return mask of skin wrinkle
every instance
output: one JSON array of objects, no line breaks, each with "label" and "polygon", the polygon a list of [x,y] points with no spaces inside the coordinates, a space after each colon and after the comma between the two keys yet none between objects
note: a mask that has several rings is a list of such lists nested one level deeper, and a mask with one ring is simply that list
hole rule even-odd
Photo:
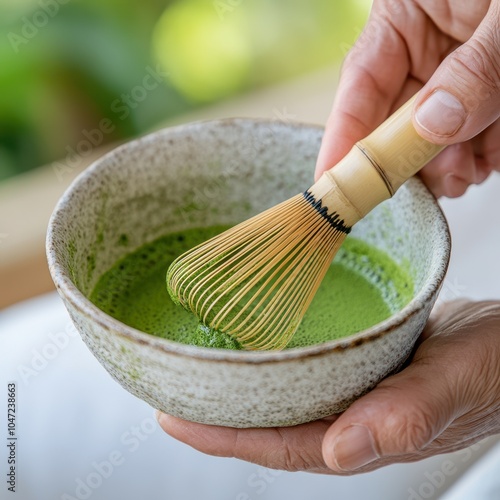
[{"label": "skin wrinkle", "polygon": [[480,21],[486,16],[490,2],[463,0],[460,10],[457,8],[458,2],[453,2],[453,8],[451,5],[451,0],[446,0],[438,2],[435,0],[419,0],[418,4],[437,27],[441,31],[450,37],[458,40],[463,43],[469,39],[473,34]]},{"label": "skin wrinkle", "polygon": [[282,440],[282,449],[281,453],[282,457],[281,463],[285,463],[286,470],[293,471],[307,470],[307,467],[300,463],[304,460],[301,456],[293,456],[296,452],[291,451],[290,447],[287,442],[287,438],[283,434],[284,430],[277,428],[276,431],[280,436]]},{"label": "skin wrinkle", "polygon": [[350,121],[355,122],[362,126],[367,130],[369,130],[367,126],[364,124],[362,120],[354,115],[344,111],[341,113],[346,117],[348,117]]},{"label": "skin wrinkle", "polygon": [[[425,58],[419,55],[424,53],[424,51],[428,38],[425,32],[424,33],[420,40],[423,46],[418,46],[418,48],[409,46],[403,34],[398,27],[389,17],[387,21],[392,29],[397,33],[400,43],[404,46],[409,63],[408,74],[422,83],[429,78],[425,71],[423,75],[418,75],[421,71],[420,66],[422,62]],[[422,21],[421,16],[422,10],[415,8],[412,16],[406,9],[406,16],[408,28],[413,27],[417,24],[421,24]],[[424,30],[430,29],[428,26],[424,25]]]},{"label": "skin wrinkle", "polygon": [[[387,456],[398,457],[407,453],[418,453],[427,446],[430,441],[446,426],[449,418],[439,418],[444,422],[437,428],[432,423],[432,409],[422,405],[416,408],[408,397],[406,389],[402,386],[396,375],[392,381],[392,377],[381,383],[377,388],[376,402],[371,399],[362,403],[354,403],[350,410],[348,422],[341,427],[337,427],[336,434],[345,426],[349,426],[352,422],[370,427],[370,423],[375,421],[384,415],[384,425],[380,428],[372,429],[378,454]],[[397,452],[392,448],[384,447],[385,435],[388,431],[394,436],[400,436],[404,441],[390,441],[391,446],[396,447]],[[323,446],[324,453],[332,448],[330,441]],[[422,383],[420,377],[414,378],[413,385],[417,386]],[[339,424],[343,421],[341,416]]]},{"label": "skin wrinkle", "polygon": [[[316,449],[320,451],[323,437],[331,423],[320,421],[316,422],[321,432],[315,433],[309,432],[305,434],[304,439],[298,440],[294,438],[290,438],[290,443],[287,442],[289,438],[288,434],[290,428],[277,429],[283,440],[283,447],[285,451],[285,463],[291,464],[292,469],[286,470],[299,471],[307,471],[312,468],[316,469],[320,468],[324,469],[326,465],[321,454],[310,453],[309,450],[315,447],[302,447],[300,442],[305,441],[309,446],[313,441],[317,443]],[[304,452],[299,454],[296,451],[303,448]]]},{"label": "skin wrinkle", "polygon": [[[394,457],[404,454],[417,454],[422,450],[434,439],[436,431],[432,413],[420,407],[417,414],[408,415],[398,412],[393,409],[389,412],[384,426],[384,430],[389,429],[399,438],[391,444],[397,448],[397,452],[390,449],[385,449],[384,440],[380,438],[375,438],[379,444],[381,451],[380,456],[390,456]],[[377,413],[380,414],[381,410],[377,409]]]},{"label": "skin wrinkle", "polygon": [[[455,393],[454,400],[459,402],[464,394],[470,396],[468,401],[462,400],[462,415],[472,411],[479,406],[484,410],[493,407],[500,397],[500,367],[497,359],[493,354],[498,348],[497,334],[494,329],[500,322],[500,311],[496,303],[486,303],[474,315],[469,315],[470,306],[461,312],[462,316],[441,324],[441,328],[449,330],[433,338],[434,343],[445,345],[452,342],[453,348],[448,348],[449,366],[455,367],[451,362],[456,361],[456,366],[468,366],[470,370],[444,370],[443,375],[448,376],[450,387],[460,388],[460,392]],[[476,342],[470,348],[471,337],[477,336],[475,332],[481,328],[485,331],[482,336],[483,342]],[[483,382],[479,387],[480,392],[475,384],[479,380]],[[489,324],[494,324],[493,330],[488,332]],[[470,362],[472,357],[478,360],[472,363]]]},{"label": "skin wrinkle", "polygon": [[480,35],[485,34],[488,42],[494,51],[493,58],[496,54],[496,59],[498,64],[500,57],[495,49],[499,46],[500,40],[500,36],[499,32],[500,26],[500,3],[497,1],[491,1],[489,7],[487,14],[479,25],[478,30]]},{"label": "skin wrinkle", "polygon": [[[392,29],[392,25],[390,20],[383,16],[378,16],[383,24],[387,24],[387,28],[381,27],[380,36],[385,37],[380,40],[373,40],[369,25],[363,32],[351,51],[347,56],[344,62],[343,71],[347,76],[349,72],[359,68],[360,72],[363,77],[358,80],[362,81],[367,75],[370,79],[370,83],[382,97],[384,101],[390,98],[391,92],[387,89],[385,84],[379,83],[380,75],[374,76],[373,70],[377,68],[372,68],[370,64],[366,64],[366,45],[373,51],[373,45],[376,44],[381,57],[386,59],[396,57],[401,59],[403,56],[402,51],[408,56],[408,51],[406,43],[399,32]],[[408,64],[398,68],[398,71],[405,73],[408,71]],[[391,40],[388,38],[395,35],[395,39]]]},{"label": "skin wrinkle", "polygon": [[[473,57],[468,57],[467,63],[472,63],[472,67],[468,67],[490,92],[486,97],[490,99],[498,93],[500,82],[500,58],[496,49],[492,41],[492,36],[490,32],[481,33],[481,30],[467,43],[467,50],[474,52]],[[461,63],[466,64],[462,59]],[[494,72],[493,76],[490,72]]]},{"label": "skin wrinkle", "polygon": [[[481,45],[477,40],[471,40],[466,49],[463,46],[455,51],[451,56],[449,62],[457,84],[464,86],[467,89],[468,88],[471,74],[485,86],[488,90],[488,97],[491,101],[491,96],[495,95],[499,91],[498,83],[500,80],[500,75],[494,79],[489,78],[489,72],[486,68],[491,67],[491,62],[485,60],[481,52],[482,49],[476,48],[475,45]],[[467,102],[463,104],[468,107],[468,112],[475,111],[479,108],[482,103],[486,98],[480,99],[474,98],[473,101],[475,105],[471,107]],[[471,57],[470,52],[475,54]],[[466,55],[465,51],[469,52]]]},{"label": "skin wrinkle", "polygon": [[[471,374],[463,370],[444,370],[443,375],[448,381],[449,390],[453,397],[455,404],[454,420],[463,416],[475,408],[474,388],[470,386]],[[454,363],[454,366],[462,367],[470,365],[471,358],[474,354],[471,349],[467,349],[467,352],[463,352],[459,349],[453,358],[448,361],[448,363]],[[458,347],[464,348],[457,343]]]},{"label": "skin wrinkle", "polygon": [[[356,63],[347,65],[345,71],[346,78],[350,77],[361,86],[376,89],[377,93],[382,96],[383,100],[387,100],[389,96],[371,72],[369,68]],[[349,113],[344,110],[340,110],[347,116],[359,122],[361,122],[364,127],[363,134],[368,134],[373,129],[365,123],[361,121],[360,117],[357,117],[353,114]],[[372,118],[368,121],[372,122],[376,121],[377,125],[381,123],[385,117],[378,112],[377,108],[373,107],[372,113],[376,118]],[[369,110],[366,110],[364,117],[369,114]]]},{"label": "skin wrinkle", "polygon": [[[425,459],[440,454],[445,454],[458,451],[477,443],[478,439],[476,437],[471,439],[465,439],[458,442],[450,442],[450,444],[443,447],[439,446],[439,447],[436,446],[437,440],[432,443],[418,454],[409,454],[399,455],[397,458],[397,463],[411,463]],[[351,472],[344,472],[324,471],[323,474],[331,474],[345,476],[350,476],[362,473],[370,472],[395,463],[394,457],[384,457],[378,460]]]},{"label": "skin wrinkle", "polygon": [[[480,351],[480,356],[483,362],[475,368],[478,372],[476,375],[476,379],[486,381],[486,383],[481,385],[482,398],[477,401],[478,406],[481,405],[484,412],[485,411],[496,403],[500,407],[500,398],[494,398],[500,394],[500,355],[497,359],[491,356],[491,351],[494,351],[495,341],[498,342],[498,336],[496,331],[492,336],[490,348],[482,344],[477,347]],[[476,387],[469,387],[469,391],[473,392]]]},{"label": "skin wrinkle", "polygon": [[[306,454],[307,458],[306,462],[313,464],[313,467],[316,468],[320,467],[324,469],[327,468],[323,458],[322,454],[320,453],[316,456],[316,453],[310,451],[310,448],[307,448]],[[312,437],[316,444],[315,449],[320,451],[323,439],[326,432],[331,425],[326,422],[325,421],[322,434],[313,435]],[[309,469],[304,469],[305,472]]]},{"label": "skin wrinkle", "polygon": [[[414,10],[411,15],[407,12],[406,30],[424,31],[417,39],[412,39],[412,45],[409,46],[402,32],[390,17],[387,18],[388,25],[398,34],[401,44],[405,45],[409,67],[408,74],[424,85],[434,72],[436,67],[454,50],[460,45],[452,37],[444,37],[435,23],[421,7],[418,3],[412,2],[414,6]],[[433,46],[429,46],[431,41]]]},{"label": "skin wrinkle", "polygon": [[[390,16],[385,13],[381,16],[389,28],[386,32],[391,33],[391,28],[393,33],[397,36],[397,41],[395,45],[399,44],[399,45],[403,47],[406,53],[406,58],[409,62],[409,71],[411,72],[412,67],[412,63],[411,50],[406,41],[405,38],[397,26],[393,22]],[[408,13],[406,10],[406,18],[409,18]]]},{"label": "skin wrinkle", "polygon": [[232,432],[233,438],[233,442],[229,446],[229,452],[226,456],[232,458],[236,457],[238,456],[237,451],[239,448],[239,443],[240,433],[236,430],[234,430],[233,434]]},{"label": "skin wrinkle", "polygon": [[[186,437],[189,439],[180,439],[184,442],[189,442],[196,441],[200,444],[195,448],[199,451],[208,454],[218,456],[227,456],[219,451],[216,444],[217,440],[208,439],[206,434],[200,427],[198,430],[197,426],[193,426],[187,427],[186,425],[182,426],[182,421],[179,422],[179,418],[177,424],[187,430]],[[214,429],[214,433],[216,433],[216,429]],[[183,436],[182,432],[180,435]]]},{"label": "skin wrinkle", "polygon": [[384,6],[384,2],[375,3],[370,16],[370,18],[362,33],[345,59],[344,63],[349,63],[353,58],[355,60],[364,55],[364,47],[367,46],[371,48],[376,44],[378,52],[382,58],[387,57],[400,57],[400,47],[406,45],[404,38],[398,30],[394,30],[390,14]]},{"label": "skin wrinkle", "polygon": [[[304,436],[303,439],[297,440],[289,436],[289,428],[275,428],[267,430],[277,437],[278,441],[275,443],[273,439],[269,439],[267,449],[264,453],[268,458],[265,466],[274,469],[284,469],[290,472],[308,471],[311,467],[318,470],[326,468],[324,462],[320,454],[310,455],[302,445],[302,441],[308,440],[308,435]],[[246,430],[236,430],[236,434],[244,434]],[[323,427],[326,430],[329,424],[324,423]],[[304,453],[297,453],[297,450],[304,450]],[[323,422],[319,421],[315,423],[320,425]],[[317,438],[313,433],[312,438]]]},{"label": "skin wrinkle", "polygon": [[[449,411],[453,406],[453,402],[449,395],[449,384],[442,386],[431,386],[431,391],[435,392],[432,402],[429,399],[429,394],[422,394],[420,399],[426,403],[419,406],[416,411],[406,412],[399,412],[400,417],[405,421],[406,425],[410,422],[409,428],[413,425],[413,430],[406,434],[418,436],[416,441],[411,443],[413,448],[402,448],[403,452],[418,452],[423,449],[446,429],[450,425],[454,418],[453,413]],[[426,380],[426,377],[415,376],[413,380],[414,386],[419,388],[415,391],[417,395],[424,387],[428,388],[432,380]],[[419,362],[417,370],[422,368],[426,363]],[[399,389],[407,396],[404,386]],[[398,406],[392,411],[398,412]],[[411,401],[408,407],[411,408]],[[404,435],[404,429],[402,429]]]},{"label": "skin wrinkle", "polygon": [[[458,440],[459,444],[462,442],[476,442],[486,437],[496,434],[500,431],[500,426],[498,420],[500,416],[500,411],[496,411],[492,414],[487,414],[478,411],[471,415],[466,415],[457,420],[454,426],[451,430],[455,431],[455,442],[454,442],[450,432],[444,437],[450,441],[445,442],[445,446],[453,446],[457,441],[456,434],[463,436],[462,440]],[[438,445],[441,443],[435,443]]]}]

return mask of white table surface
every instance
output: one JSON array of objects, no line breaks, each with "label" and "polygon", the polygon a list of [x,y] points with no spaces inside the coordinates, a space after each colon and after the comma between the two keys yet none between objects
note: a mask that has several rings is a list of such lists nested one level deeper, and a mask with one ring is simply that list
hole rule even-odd
[{"label": "white table surface", "polygon": [[[206,456],[167,436],[157,427],[150,407],[124,390],[105,372],[72,329],[67,313],[55,293],[11,307],[0,314],[0,499],[43,500],[86,498],[93,500],[137,500],[162,498],[175,500],[326,499],[344,500],[371,499],[391,500],[437,498],[447,490],[446,500],[470,499],[481,500],[500,498],[497,467],[500,453],[496,440],[486,440],[472,449],[411,464],[393,466],[371,473],[347,478],[299,473],[280,473],[236,460]],[[472,187],[464,197],[456,200],[444,200],[442,204],[449,220],[453,238],[453,252],[448,277],[442,293],[443,299],[467,296],[475,299],[500,298],[500,235],[498,219],[500,212],[500,175],[495,175],[481,187]],[[7,468],[6,429],[6,383],[15,380],[18,386],[17,441],[17,495],[9,493],[4,479]],[[98,464],[109,460],[110,454],[119,455],[121,464],[108,471],[96,473]],[[93,488],[77,490],[78,480],[89,480]],[[482,461],[469,477],[464,472],[482,456]],[[480,476],[482,490],[472,485]],[[487,475],[481,479],[482,470]]]}]

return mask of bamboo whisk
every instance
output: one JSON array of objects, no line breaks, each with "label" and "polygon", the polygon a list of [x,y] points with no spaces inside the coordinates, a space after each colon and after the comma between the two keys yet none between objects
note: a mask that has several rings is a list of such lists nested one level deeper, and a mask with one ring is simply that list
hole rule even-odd
[{"label": "bamboo whisk", "polygon": [[196,315],[205,325],[232,336],[247,349],[280,349],[287,345],[300,323],[334,257],[352,226],[381,202],[391,197],[400,186],[444,148],[422,139],[416,132],[410,119],[414,96],[365,139],[357,143],[346,157],[328,171],[308,190],[238,225],[183,254],[172,263],[167,274],[167,284],[172,298]]}]

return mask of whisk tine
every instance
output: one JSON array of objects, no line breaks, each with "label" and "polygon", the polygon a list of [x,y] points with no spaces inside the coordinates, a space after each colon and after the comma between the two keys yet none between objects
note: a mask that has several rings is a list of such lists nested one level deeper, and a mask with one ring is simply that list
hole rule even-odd
[{"label": "whisk tine", "polygon": [[[260,258],[248,259],[244,268],[238,277],[245,278],[248,276],[244,273],[263,262],[265,265],[259,269],[262,273],[266,273],[274,268],[274,270],[268,278],[261,285],[259,292],[266,286],[293,257],[295,252],[299,251],[300,247],[291,251],[288,249],[297,239],[296,233],[292,231],[290,227],[287,227],[284,232],[279,234],[276,243],[273,247],[274,255],[272,259],[269,259],[268,255],[261,253]],[[254,277],[250,282],[246,283],[245,287],[241,290],[231,299],[231,303],[238,302],[247,291],[260,280],[259,274],[253,273]],[[225,328],[229,328],[239,317],[250,304],[247,303]],[[254,306],[258,308],[265,299],[271,293],[272,289]],[[218,328],[217,317],[214,320],[215,327]],[[232,305],[228,303],[223,308],[227,309]],[[243,326],[245,322],[243,321],[239,326]],[[250,260],[250,265],[246,264]],[[222,312],[223,311],[219,311],[219,316]],[[272,286],[276,287],[277,283]]]},{"label": "whisk tine", "polygon": [[[272,260],[266,260],[267,264],[263,271],[267,271],[273,268],[277,262],[282,262],[279,266],[275,268],[273,272],[261,286],[259,292],[264,289],[267,284],[271,281],[273,277],[280,273],[283,267],[293,258],[295,254],[300,255],[301,246],[291,251],[287,250],[287,249],[290,244],[290,238],[281,237],[278,241],[276,246],[275,255]],[[280,280],[277,280],[263,297],[259,303],[255,304],[255,307],[258,308],[279,284]],[[226,328],[230,328],[232,324],[236,321],[243,311],[242,309],[226,326]],[[296,233],[292,233],[292,243],[296,244],[297,237]],[[299,242],[302,246],[307,245],[307,240],[303,239]],[[245,324],[243,320],[235,330],[234,328],[234,332],[237,332],[239,328]],[[285,279],[287,275],[283,274],[281,276],[281,280]],[[297,273],[298,269],[296,266],[294,273]],[[298,262],[292,262],[292,264],[298,264]],[[255,280],[253,281],[258,281],[258,276]],[[239,300],[240,296],[235,299]],[[283,247],[285,247],[285,251],[283,251]],[[281,260],[284,256],[285,260]]]},{"label": "whisk tine", "polygon": [[182,305],[193,312],[207,325],[236,338],[245,348],[252,349],[282,348],[286,345],[298,326],[303,315],[329,266],[336,251],[335,245],[349,231],[339,219],[321,212],[321,207],[310,194],[304,192],[260,214],[196,247],[174,261],[168,272],[169,289]]},{"label": "whisk tine", "polygon": [[[237,252],[237,246],[251,240],[254,233],[262,234],[254,243],[258,243],[266,238],[267,234],[266,229],[275,230],[271,218],[260,227],[257,223],[266,218],[270,209],[255,217],[254,219],[248,220],[203,244],[199,245],[183,256],[183,267],[178,269],[181,270],[191,262],[197,262],[197,265],[193,266],[190,273],[183,277],[183,280],[188,280],[194,275],[201,277],[197,274],[201,268],[205,267],[210,260],[220,255],[221,249],[233,247],[232,251],[226,251],[226,256],[230,255]],[[282,210],[286,205],[286,201],[276,207],[276,215],[279,216]],[[176,281],[177,275],[176,271],[171,273],[170,279],[173,284]],[[181,282],[176,285],[181,289],[184,282]],[[248,232],[244,231],[249,225],[252,230]],[[201,254],[204,258],[198,258]]]},{"label": "whisk tine", "polygon": [[[269,310],[283,310],[286,312],[281,317],[276,315],[270,319],[267,317],[262,316],[259,320],[253,327],[258,330],[263,323],[267,326],[267,330],[258,337],[247,343],[247,346],[255,348],[263,348],[275,342],[277,336],[285,345],[294,333],[291,329],[285,334],[283,333],[282,326],[285,319],[291,311],[296,310],[296,317],[300,318],[308,307],[310,300],[313,296],[320,283],[320,280],[310,280],[310,275],[315,275],[322,272],[319,268],[325,267],[323,274],[328,268],[332,259],[332,247],[328,247],[332,240],[328,240],[325,250],[321,259],[314,261],[314,265],[310,267],[309,271],[302,276],[302,280],[298,283],[293,280],[298,273],[296,272],[287,278],[287,282],[283,289],[284,293],[278,297],[281,302],[286,300],[285,304],[276,303],[278,296],[273,297],[273,301],[269,305]],[[304,261],[310,257],[310,251],[303,256],[302,260]],[[306,283],[306,288],[301,287],[302,283]],[[246,337],[240,333],[240,338],[245,339]],[[306,300],[300,301],[300,297],[305,297]],[[265,342],[259,342],[264,337]]]}]

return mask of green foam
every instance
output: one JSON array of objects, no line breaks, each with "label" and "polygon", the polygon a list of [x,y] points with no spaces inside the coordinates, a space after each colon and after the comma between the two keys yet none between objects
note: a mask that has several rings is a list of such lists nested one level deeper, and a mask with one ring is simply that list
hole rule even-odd
[{"label": "green foam", "polygon": [[[226,229],[226,227],[211,227],[190,230],[164,236],[132,252],[119,261],[100,278],[90,298],[97,306],[118,320],[142,331],[178,342],[208,347],[231,349],[242,348],[235,340],[199,324],[195,316],[173,302],[165,285],[165,276],[170,263],[180,254]],[[298,329],[287,348],[301,347],[344,337],[365,329],[384,320],[408,303],[413,293],[413,283],[406,267],[398,265],[385,253],[349,235],[338,253]]]}]

